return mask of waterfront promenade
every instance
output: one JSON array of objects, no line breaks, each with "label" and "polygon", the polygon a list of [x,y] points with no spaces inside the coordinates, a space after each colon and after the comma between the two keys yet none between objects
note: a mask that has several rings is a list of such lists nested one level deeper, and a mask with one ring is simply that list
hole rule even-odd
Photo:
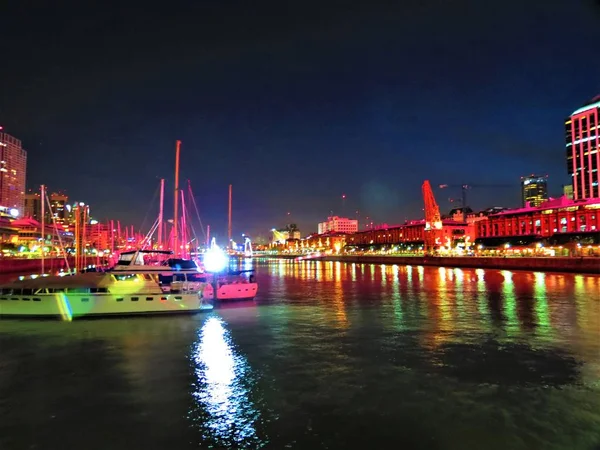
[{"label": "waterfront promenade", "polygon": [[[372,255],[335,254],[309,257],[303,256],[308,259],[327,261],[337,261],[350,263],[412,265],[465,268],[470,268],[541,271],[546,272],[561,272],[591,274],[600,274],[600,258],[596,257],[511,257],[507,256],[491,257],[471,257],[467,256],[453,257],[419,256]],[[297,258],[302,256],[270,256],[274,258]]]}]

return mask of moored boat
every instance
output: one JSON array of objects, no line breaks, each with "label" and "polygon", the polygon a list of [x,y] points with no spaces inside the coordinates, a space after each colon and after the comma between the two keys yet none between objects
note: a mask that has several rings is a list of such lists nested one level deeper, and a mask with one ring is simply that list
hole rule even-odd
[{"label": "moored boat", "polygon": [[160,277],[176,277],[172,270],[161,273],[129,273],[122,271],[110,273],[87,273],[64,277],[56,276],[14,281],[0,286],[0,317],[61,317],[66,320],[81,317],[112,315],[126,315],[172,313],[192,313],[212,309],[212,305],[206,301],[195,283],[190,284],[186,282],[185,275],[183,280],[175,279],[166,286],[162,286]]}]

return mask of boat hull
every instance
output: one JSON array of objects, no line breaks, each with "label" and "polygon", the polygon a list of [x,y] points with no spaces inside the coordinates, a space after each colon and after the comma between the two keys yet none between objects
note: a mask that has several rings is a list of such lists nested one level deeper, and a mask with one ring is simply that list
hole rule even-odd
[{"label": "boat hull", "polygon": [[[232,283],[230,284],[225,284],[218,287],[217,292],[217,301],[237,301],[252,300],[256,297],[258,289],[258,283]],[[207,300],[213,300],[214,296],[214,289],[209,283],[202,291],[203,298]]]},{"label": "boat hull", "polygon": [[198,293],[164,294],[150,294],[116,295],[111,293],[101,294],[74,294],[58,293],[56,294],[18,295],[0,296],[0,317],[25,317],[48,318],[57,317],[67,320],[78,318],[107,316],[161,314],[170,314],[195,313],[212,309],[212,305],[203,300]]}]

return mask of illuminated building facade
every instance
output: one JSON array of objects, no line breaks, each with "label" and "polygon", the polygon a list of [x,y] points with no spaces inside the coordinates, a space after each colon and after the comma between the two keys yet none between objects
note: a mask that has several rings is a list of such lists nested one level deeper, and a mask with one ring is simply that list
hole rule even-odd
[{"label": "illuminated building facade", "polygon": [[547,182],[548,176],[546,175],[543,176],[533,175],[521,177],[521,183],[522,205],[524,207],[532,206],[537,207],[548,200]]},{"label": "illuminated building facade", "polygon": [[[401,225],[377,228],[359,232],[351,235],[346,238],[346,244],[350,246],[363,247],[388,245],[395,246],[411,247],[416,250],[424,245],[425,239],[425,220],[411,221]],[[466,243],[473,242],[475,237],[475,225],[462,222],[456,222],[452,220],[442,220],[442,229],[439,235],[440,239],[439,245],[451,248],[456,246],[460,243]]]},{"label": "illuminated building facade", "polygon": [[62,224],[68,221],[70,213],[70,208],[68,208],[68,196],[64,194],[59,192],[60,193],[52,193],[49,197],[51,208],[51,212],[52,216],[48,216],[49,221],[52,221],[52,217],[53,215],[55,222]]},{"label": "illuminated building facade", "polygon": [[[503,211],[497,214],[488,215],[487,219],[477,222],[478,243],[493,246],[495,241],[499,242],[498,237],[507,244],[520,242],[523,246],[536,240],[549,239],[554,242],[567,242],[573,240],[597,240],[600,236],[600,199],[577,200],[573,201],[565,197],[559,199],[551,200],[536,208],[530,207]],[[525,238],[529,238],[529,243]]]},{"label": "illuminated building facade", "polygon": [[29,190],[28,192],[24,194],[24,204],[23,217],[27,218],[31,218],[37,221],[41,221],[41,197],[40,193]]},{"label": "illuminated building facade", "polygon": [[566,138],[566,151],[568,171],[572,178],[573,194],[573,200],[596,198],[600,197],[599,177],[600,159],[600,95],[587,104],[573,112],[565,122]]},{"label": "illuminated building facade", "polygon": [[571,185],[564,185],[563,188],[563,194],[567,199],[572,200],[573,200],[573,186]]},{"label": "illuminated building facade", "polygon": [[19,217],[23,215],[26,174],[27,152],[22,148],[21,141],[8,134],[0,132],[0,206],[17,210]]},{"label": "illuminated building facade", "polygon": [[356,233],[358,230],[358,220],[345,218],[336,216],[327,217],[327,221],[318,224],[318,234],[333,233]]}]

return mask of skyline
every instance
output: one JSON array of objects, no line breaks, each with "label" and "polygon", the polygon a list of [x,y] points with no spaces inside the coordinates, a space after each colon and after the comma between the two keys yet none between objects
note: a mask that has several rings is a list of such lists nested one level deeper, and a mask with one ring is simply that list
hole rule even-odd
[{"label": "skyline", "polygon": [[[228,7],[207,2],[185,9],[169,5],[163,10],[138,12],[119,3],[112,8],[48,7],[21,24],[23,6],[12,5],[0,37],[8,43],[4,58],[17,63],[0,76],[0,123],[8,133],[21,139],[28,154],[28,189],[44,184],[92,205],[97,215],[141,224],[161,178],[172,188],[175,140],[182,140],[182,182],[190,178],[203,221],[222,237],[227,231],[227,185],[233,184],[233,234],[262,232],[285,224],[289,213],[304,233],[315,228],[332,211],[343,216],[341,194],[347,194],[345,205],[351,214],[357,209],[377,222],[397,223],[422,217],[421,183],[427,178],[434,184],[513,184],[512,190],[474,189],[468,193],[474,209],[519,205],[521,176],[531,173],[549,174],[549,196],[558,196],[561,185],[569,183],[565,158],[564,118],[600,92],[600,60],[592,58],[600,35],[598,2],[580,2],[576,5],[542,2],[524,5],[516,0],[495,4],[462,1],[450,7],[441,2],[413,5],[328,6],[306,3],[301,10],[283,11],[267,2],[252,6],[239,4],[234,15]],[[435,191],[441,210],[452,209],[447,197],[460,197],[460,191]]]}]

